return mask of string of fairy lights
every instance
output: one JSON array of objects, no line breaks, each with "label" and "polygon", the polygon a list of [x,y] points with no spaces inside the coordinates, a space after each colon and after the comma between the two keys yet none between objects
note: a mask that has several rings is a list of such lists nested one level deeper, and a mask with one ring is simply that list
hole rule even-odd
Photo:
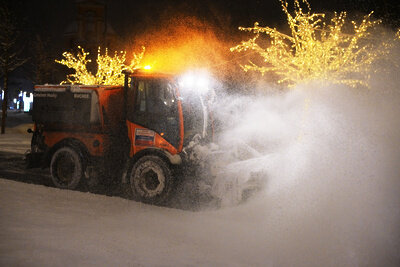
[{"label": "string of fairy lights", "polygon": [[[298,0],[294,0],[294,14],[289,13],[287,0],[280,0],[290,28],[291,35],[284,34],[273,28],[267,27],[260,27],[258,23],[249,28],[239,27],[240,30],[255,33],[254,37],[231,48],[231,51],[241,52],[251,50],[260,56],[265,64],[261,65],[251,62],[242,66],[244,71],[256,71],[262,74],[271,73],[277,74],[279,78],[278,83],[284,83],[290,87],[300,83],[305,83],[312,80],[321,80],[344,84],[354,87],[361,85],[368,88],[372,64],[377,60],[384,57],[390,52],[391,42],[381,39],[377,42],[365,41],[372,38],[371,32],[381,21],[371,19],[372,13],[364,17],[361,23],[351,22],[352,33],[344,33],[344,27],[349,25],[346,21],[346,12],[336,13],[330,21],[325,20],[325,14],[319,13],[311,13],[309,2],[303,0],[304,9]],[[264,33],[271,44],[266,48],[261,48],[257,41]]]},{"label": "string of fairy lights", "polygon": [[145,52],[145,48],[142,46],[142,52],[138,53],[133,53],[132,59],[128,66],[126,63],[126,51],[114,52],[114,56],[110,56],[108,53],[108,49],[106,49],[104,54],[101,54],[101,50],[99,46],[96,62],[97,64],[97,70],[96,74],[92,74],[87,68],[87,64],[92,61],[86,57],[90,54],[84,51],[83,47],[78,46],[79,51],[76,56],[69,52],[64,52],[63,55],[64,59],[60,60],[56,60],[56,62],[66,66],[74,70],[75,73],[67,75],[67,79],[61,83],[93,85],[123,85],[124,79],[123,71],[125,70],[132,71],[140,67],[140,62],[141,62]]}]

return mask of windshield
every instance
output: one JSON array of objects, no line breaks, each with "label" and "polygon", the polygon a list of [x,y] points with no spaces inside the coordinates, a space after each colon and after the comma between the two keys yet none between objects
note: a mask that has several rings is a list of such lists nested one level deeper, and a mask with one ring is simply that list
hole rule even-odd
[{"label": "windshield", "polygon": [[170,143],[177,148],[179,145],[180,138],[179,133],[179,123],[178,108],[174,90],[175,87],[173,83],[166,79],[144,78],[132,78],[128,92],[128,99],[127,104],[128,112],[127,116],[130,121],[152,130],[160,134]]}]

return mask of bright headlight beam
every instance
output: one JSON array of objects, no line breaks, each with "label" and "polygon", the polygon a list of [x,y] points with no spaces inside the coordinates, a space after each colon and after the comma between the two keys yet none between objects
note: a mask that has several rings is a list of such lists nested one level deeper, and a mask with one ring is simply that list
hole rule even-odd
[{"label": "bright headlight beam", "polygon": [[210,83],[211,79],[209,74],[207,72],[203,71],[191,71],[186,73],[180,77],[179,82],[180,86],[185,90],[192,90],[196,91],[205,92],[209,90]]}]

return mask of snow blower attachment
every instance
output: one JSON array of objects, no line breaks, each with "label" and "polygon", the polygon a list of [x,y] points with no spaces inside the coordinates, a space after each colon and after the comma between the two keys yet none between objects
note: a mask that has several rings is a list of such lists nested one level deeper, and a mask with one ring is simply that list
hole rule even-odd
[{"label": "snow blower attachment", "polygon": [[121,185],[126,195],[135,200],[158,205],[166,204],[173,194],[174,190],[182,176],[196,176],[201,173],[207,177],[201,181],[203,189],[211,195],[213,186],[212,158],[220,152],[212,143],[213,133],[213,122],[209,111],[215,95],[207,81],[207,75],[190,73],[177,78],[173,76],[144,70],[125,74],[125,86],[48,85],[35,85],[33,111],[34,127],[30,153],[26,154],[30,167],[49,167],[53,184],[57,187],[66,189],[89,188],[98,184]]}]

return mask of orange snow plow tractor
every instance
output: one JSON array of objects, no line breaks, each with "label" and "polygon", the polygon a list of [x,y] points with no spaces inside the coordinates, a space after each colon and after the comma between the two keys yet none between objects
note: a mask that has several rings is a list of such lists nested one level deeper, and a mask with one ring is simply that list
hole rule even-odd
[{"label": "orange snow plow tractor", "polygon": [[56,187],[67,189],[87,188],[102,183],[121,184],[130,198],[147,203],[156,204],[164,204],[170,197],[177,182],[179,170],[187,170],[191,168],[185,148],[190,143],[193,147],[193,140],[209,140],[212,136],[207,101],[208,95],[195,87],[202,83],[190,84],[180,81],[174,76],[143,71],[137,71],[133,73],[125,73],[125,86],[49,85],[36,85],[34,92],[33,114],[34,128],[27,131],[33,133],[30,151],[27,155],[28,165],[32,167],[49,167],[52,181]]}]

